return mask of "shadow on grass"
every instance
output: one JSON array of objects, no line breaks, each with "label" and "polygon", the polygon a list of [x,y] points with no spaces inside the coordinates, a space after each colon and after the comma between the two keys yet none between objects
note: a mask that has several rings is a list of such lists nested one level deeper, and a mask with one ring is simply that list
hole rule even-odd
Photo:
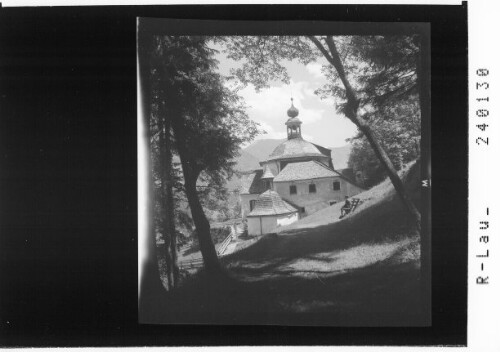
[{"label": "shadow on grass", "polygon": [[[310,275],[296,276],[283,275],[257,281],[243,282],[229,275],[216,279],[212,279],[201,273],[176,291],[169,294],[164,307],[158,307],[163,313],[159,320],[164,323],[233,324],[333,325],[338,326],[353,326],[426,325],[426,315],[421,311],[420,292],[420,276],[418,266],[414,261],[394,265],[394,255],[384,261],[358,269],[348,270],[338,275],[329,276],[319,275],[311,271]],[[265,269],[270,270],[284,263],[281,259],[267,265]]]},{"label": "shadow on grass", "polygon": [[308,229],[299,229],[280,234],[267,235],[251,246],[228,256],[225,260],[226,262],[237,261],[251,261],[256,262],[277,260],[275,258],[284,258],[305,257],[328,251],[343,250],[356,246],[362,243],[378,242],[393,239],[408,233],[410,221],[401,206],[396,202],[387,201],[375,208],[363,211],[343,221]]},{"label": "shadow on grass", "polygon": [[293,229],[284,233],[264,236],[252,245],[224,258],[222,262],[227,268],[226,275],[212,279],[201,272],[186,280],[183,286],[168,294],[158,308],[158,322],[164,323],[322,325],[339,326],[425,326],[430,324],[429,312],[422,312],[419,238],[411,235],[410,222],[399,199],[393,192],[386,194],[372,206],[367,206],[339,221],[306,229]]}]

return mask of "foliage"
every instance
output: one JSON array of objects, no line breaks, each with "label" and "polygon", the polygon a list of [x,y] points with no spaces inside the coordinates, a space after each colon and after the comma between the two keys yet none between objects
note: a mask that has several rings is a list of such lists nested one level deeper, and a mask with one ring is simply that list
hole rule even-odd
[{"label": "foliage", "polygon": [[[374,132],[386,151],[396,169],[400,170],[402,166],[420,157],[420,138],[421,134],[420,113],[419,105],[416,96],[412,96],[405,102],[399,102],[390,107],[386,106],[371,114],[372,128]],[[370,187],[382,181],[387,175],[383,166],[376,157],[373,150],[366,138],[361,134],[350,139],[352,146],[351,153],[349,157],[348,166],[363,173],[365,180],[365,186]]]},{"label": "foliage", "polygon": [[[176,227],[184,226],[188,235],[194,223],[207,270],[218,269],[218,264],[213,245],[210,240],[209,223],[206,216],[207,209],[224,210],[228,192],[224,188],[225,181],[233,175],[234,160],[237,155],[241,144],[250,142],[258,133],[257,124],[248,118],[245,105],[239,96],[226,85],[226,79],[216,72],[217,62],[214,58],[214,50],[208,46],[209,38],[201,36],[156,36],[156,53],[153,58],[157,64],[153,70],[155,98],[152,110],[164,115],[170,123],[168,131],[168,140],[172,140],[171,149],[180,159],[181,168],[174,168],[172,177],[176,180],[171,184],[176,191]],[[159,218],[167,216],[160,208]],[[162,164],[157,160],[156,165]]]},{"label": "foliage", "polygon": [[[335,38],[346,70],[349,74],[349,78],[353,87],[357,90],[360,100],[360,107],[370,110],[386,106],[405,99],[417,93],[417,63],[419,56],[418,38],[415,34],[411,36],[345,36]],[[328,79],[328,83],[316,91],[322,98],[331,97],[332,91],[337,98],[345,99],[345,89],[339,79],[338,72],[330,65],[323,66],[323,71]],[[344,102],[339,102],[338,106],[340,111]]]},{"label": "foliage", "polygon": [[281,81],[288,84],[290,80],[288,73],[282,62],[286,60],[296,60],[305,65],[316,60],[319,54],[304,37],[294,36],[234,36],[230,37],[221,37],[217,40],[225,46],[225,52],[229,58],[243,63],[241,67],[232,70],[233,75],[244,85],[253,84],[258,91],[264,88],[268,88],[271,81]]},{"label": "foliage", "polygon": [[217,62],[214,58],[215,51],[208,46],[208,37],[178,37],[166,36],[159,38],[164,48],[163,57],[163,62],[167,64],[165,74],[168,79],[170,103],[174,112],[182,115],[182,126],[186,139],[181,142],[188,146],[189,157],[196,163],[192,166],[199,175],[204,170],[211,179],[218,184],[232,174],[233,161],[238,154],[238,150],[241,144],[250,142],[258,133],[257,124],[248,118],[244,103],[237,93],[226,86],[226,79],[215,71]]},{"label": "foliage", "polygon": [[[338,36],[334,38],[342,64],[352,86],[356,90],[360,109],[364,118],[373,126],[382,119],[394,120],[397,114],[390,112],[404,107],[407,103],[411,110],[418,101],[418,84],[417,65],[420,53],[418,35],[393,35],[391,36]],[[240,37],[236,36],[219,39],[225,46],[225,51],[231,59],[244,61],[243,65],[232,72],[244,85],[252,83],[258,90],[269,86],[269,81],[278,80],[289,84],[289,76],[282,62],[296,60],[304,65],[317,60],[324,55],[312,44],[311,37],[287,36],[253,36]],[[337,110],[343,114],[347,102],[346,91],[336,68],[329,62],[322,66],[322,72],[327,80],[326,84],[314,92],[323,99],[332,97],[336,100]],[[324,37],[314,37],[314,39],[326,46]]]},{"label": "foliage", "polygon": [[[223,242],[231,233],[231,231],[229,227],[225,226],[223,227],[211,228],[210,231],[211,237],[214,244],[217,244]],[[199,245],[198,238],[198,236],[193,236],[192,249],[197,249]]]}]

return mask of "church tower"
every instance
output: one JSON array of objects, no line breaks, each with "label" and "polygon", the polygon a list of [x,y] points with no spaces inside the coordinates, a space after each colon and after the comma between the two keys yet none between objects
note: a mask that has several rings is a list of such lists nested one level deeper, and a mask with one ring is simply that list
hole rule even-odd
[{"label": "church tower", "polygon": [[291,107],[288,109],[287,114],[289,118],[285,124],[287,127],[287,133],[288,139],[301,138],[301,127],[302,121],[300,121],[297,117],[299,113],[298,109],[293,105],[293,98],[291,98]]}]

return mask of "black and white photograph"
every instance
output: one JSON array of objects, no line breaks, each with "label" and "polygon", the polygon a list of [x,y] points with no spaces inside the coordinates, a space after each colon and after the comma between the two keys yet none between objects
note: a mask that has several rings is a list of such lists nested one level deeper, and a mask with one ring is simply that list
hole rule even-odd
[{"label": "black and white photograph", "polygon": [[312,348],[401,349],[458,347],[476,351],[498,350],[498,245],[498,162],[498,46],[494,44],[498,23],[486,0],[390,4],[328,1],[317,4],[264,1],[256,5],[224,2],[153,2],[97,0],[87,3],[52,1],[4,1],[0,7],[0,346],[7,348],[128,347],[266,349]]},{"label": "black and white photograph", "polygon": [[[315,35],[172,35],[145,31],[138,36],[141,96],[147,148],[147,219],[144,235],[149,238],[149,272],[143,272],[153,288],[163,292],[160,305],[140,302],[140,322],[170,323],[322,325],[343,326],[428,326],[430,322],[429,204],[425,176],[430,170],[429,132],[422,129],[422,120],[430,121],[428,27],[421,24],[386,25],[384,34],[366,22],[356,24],[365,34]],[[137,30],[149,20],[140,17]],[[155,24],[161,28],[161,19],[155,19]]]}]

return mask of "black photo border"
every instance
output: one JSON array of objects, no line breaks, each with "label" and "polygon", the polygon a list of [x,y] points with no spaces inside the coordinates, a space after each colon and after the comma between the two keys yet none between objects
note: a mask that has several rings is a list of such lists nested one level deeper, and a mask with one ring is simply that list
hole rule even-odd
[{"label": "black photo border", "polygon": [[[0,346],[138,346],[259,345],[466,345],[467,319],[467,5],[458,6],[400,5],[287,5],[123,6],[30,8],[0,8],[0,123],[2,154],[2,186],[0,250]],[[360,328],[269,326],[246,326],[140,325],[137,314],[137,114],[136,29],[137,17],[155,17],[192,20],[239,20],[243,29],[246,21],[280,21],[405,22],[428,23],[431,28],[431,52],[432,258],[432,325],[428,327]]]}]

